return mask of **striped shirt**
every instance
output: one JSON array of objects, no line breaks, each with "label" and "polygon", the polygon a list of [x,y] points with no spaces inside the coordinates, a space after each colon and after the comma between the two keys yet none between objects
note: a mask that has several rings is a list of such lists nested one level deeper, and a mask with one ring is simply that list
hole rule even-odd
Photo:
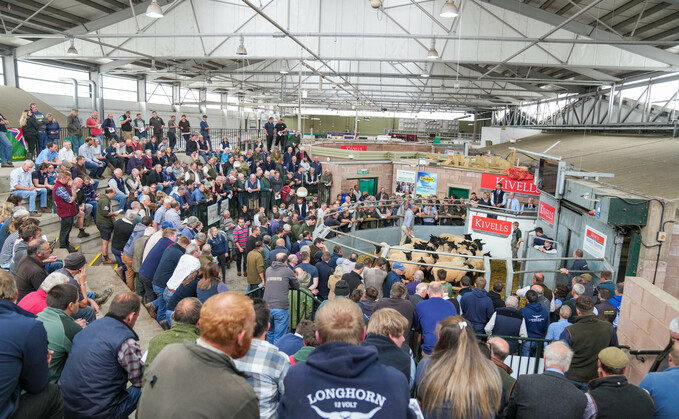
[{"label": "striped shirt", "polygon": [[248,227],[236,227],[233,231],[233,237],[234,243],[237,243],[243,250],[244,251],[247,244],[247,239],[249,235],[249,231]]}]

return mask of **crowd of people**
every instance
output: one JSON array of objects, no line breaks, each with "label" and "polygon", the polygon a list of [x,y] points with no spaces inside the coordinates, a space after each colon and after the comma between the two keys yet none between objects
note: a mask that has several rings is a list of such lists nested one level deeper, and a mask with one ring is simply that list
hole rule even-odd
[{"label": "crowd of people", "polygon": [[[327,237],[358,228],[400,224],[404,237],[411,236],[414,224],[456,224],[466,216],[465,205],[491,206],[510,212],[536,211],[533,199],[521,205],[513,194],[497,189],[485,197],[412,199],[406,191],[402,206],[383,188],[374,196],[359,191],[358,185],[331,200],[332,175],[315,157],[312,162],[300,143],[288,145],[287,126],[268,122],[266,140],[244,153],[224,139],[213,150],[206,116],[201,123],[201,135],[193,137],[185,118],[170,117],[167,127],[154,111],[149,123],[127,112],[118,119],[124,138],[117,139],[113,115],[100,124],[94,112],[86,123],[91,136],[70,139],[60,150],[50,136],[41,149],[39,135],[30,157],[11,173],[12,194],[0,212],[0,284],[0,364],[0,418],[127,418],[136,410],[138,417],[367,417],[423,417],[530,418],[679,417],[673,395],[679,388],[679,317],[669,324],[670,342],[640,386],[631,385],[624,376],[629,357],[618,346],[616,334],[624,287],[605,271],[596,286],[579,249],[563,283],[550,290],[539,272],[534,275],[533,284],[504,299],[504,283],[495,281],[486,292],[486,278],[463,276],[458,282],[447,279],[443,269],[431,281],[420,269],[408,277],[404,264],[380,258],[361,258],[312,234],[318,222],[336,230]],[[87,260],[68,242],[72,227],[77,223],[82,238],[90,216],[100,232],[102,263],[117,265],[116,272],[131,291],[114,295],[105,316],[99,307],[112,297],[111,288],[95,294],[87,288]],[[50,255],[55,244],[43,237],[38,218],[51,200],[61,221],[59,245],[71,253],[61,261]],[[151,340],[144,355],[134,326],[143,308],[165,329]],[[544,356],[544,373],[512,377],[511,356]],[[198,219],[198,206],[219,203],[220,223],[207,229]],[[232,262],[251,295],[230,292],[225,281]],[[175,155],[176,133],[185,136],[186,150]],[[557,405],[545,402],[545,389],[558,391]],[[32,104],[27,117],[32,125],[40,112]],[[539,231],[534,246],[552,242]],[[99,179],[107,181],[102,195],[97,193]],[[69,130],[78,115],[75,110],[69,118]],[[107,167],[112,173],[108,180],[101,175]]]}]

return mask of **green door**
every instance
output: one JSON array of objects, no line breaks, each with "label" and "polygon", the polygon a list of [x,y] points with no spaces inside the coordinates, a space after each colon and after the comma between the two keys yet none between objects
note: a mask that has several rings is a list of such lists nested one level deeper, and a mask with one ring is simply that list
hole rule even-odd
[{"label": "green door", "polygon": [[465,198],[465,199],[469,198],[469,189],[460,188],[454,187],[449,187],[448,190],[449,188],[448,196],[450,197],[454,195],[458,198]]},{"label": "green door", "polygon": [[376,186],[376,179],[374,178],[369,178],[367,179],[360,179],[359,182],[359,186],[361,194],[366,191],[369,195],[376,195],[377,191]]}]

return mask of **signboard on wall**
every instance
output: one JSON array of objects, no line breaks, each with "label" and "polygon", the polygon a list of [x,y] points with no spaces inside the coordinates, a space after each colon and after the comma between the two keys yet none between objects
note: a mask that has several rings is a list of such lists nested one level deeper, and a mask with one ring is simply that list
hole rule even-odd
[{"label": "signboard on wall", "polygon": [[218,206],[219,208],[219,203],[214,203],[216,204],[209,205],[207,208],[207,225],[211,225],[220,221],[220,216]]},{"label": "signboard on wall", "polygon": [[367,151],[367,146],[365,145],[342,145],[341,148],[342,150],[359,151]]},{"label": "signboard on wall", "polygon": [[472,230],[480,231],[494,234],[502,236],[509,236],[512,231],[512,222],[496,219],[489,218],[481,216],[473,216],[471,226]]},{"label": "signboard on wall", "polygon": [[552,206],[542,201],[539,201],[538,216],[553,226],[555,219],[555,208]]},{"label": "signboard on wall", "polygon": [[396,185],[395,192],[398,194],[403,194],[406,192],[414,193],[415,189],[415,185],[416,177],[417,173],[415,171],[405,170],[397,170],[396,175]]},{"label": "signboard on wall", "polygon": [[417,177],[416,194],[424,197],[428,197],[431,195],[435,195],[437,190],[437,173],[422,172],[418,172]]},{"label": "signboard on wall", "polygon": [[508,176],[482,173],[481,188],[488,189],[495,189],[497,183],[501,183],[505,192],[513,192],[521,194],[535,195],[539,195],[540,193],[533,181],[523,181],[511,180]]},{"label": "signboard on wall", "polygon": [[587,252],[596,258],[604,258],[605,256],[607,237],[606,235],[596,230],[589,226],[585,226],[585,233],[583,245],[583,251]]}]

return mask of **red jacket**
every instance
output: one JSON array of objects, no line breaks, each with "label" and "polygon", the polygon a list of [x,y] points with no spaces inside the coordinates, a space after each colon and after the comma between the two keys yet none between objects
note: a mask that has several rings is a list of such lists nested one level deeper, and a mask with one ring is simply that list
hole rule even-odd
[{"label": "red jacket", "polygon": [[64,187],[67,191],[69,195],[72,195],[72,189],[67,185],[62,184],[59,180],[56,180],[53,190],[53,198],[57,208],[57,213],[60,218],[75,216],[78,212],[76,202],[67,202],[62,198],[58,196],[56,192],[59,187]]}]

